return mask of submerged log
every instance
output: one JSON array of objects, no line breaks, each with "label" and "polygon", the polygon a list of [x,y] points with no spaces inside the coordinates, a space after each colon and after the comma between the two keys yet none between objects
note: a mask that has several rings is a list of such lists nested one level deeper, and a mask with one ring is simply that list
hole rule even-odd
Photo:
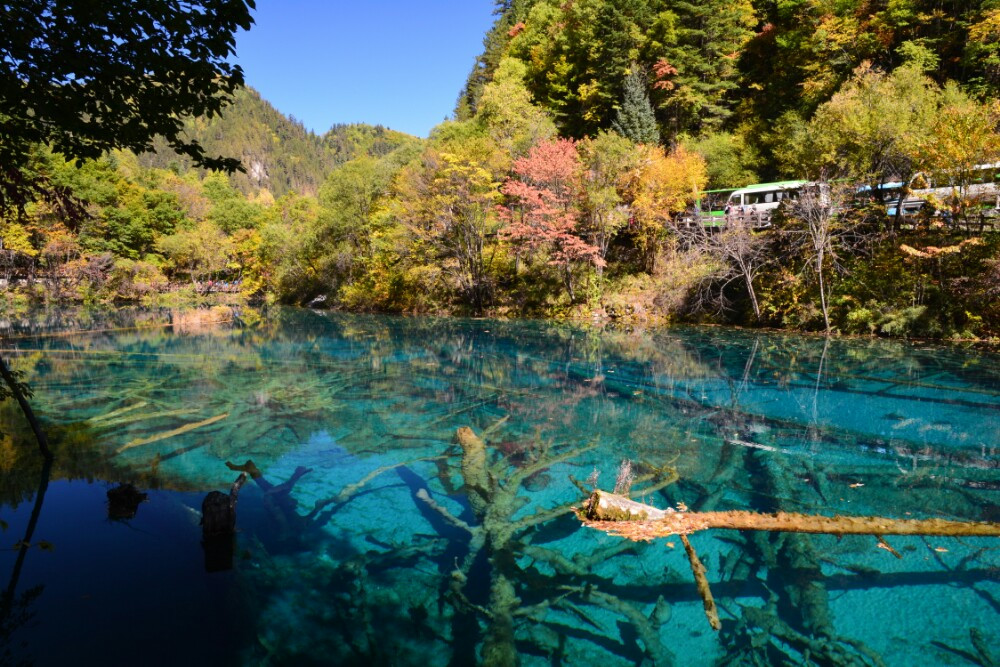
[{"label": "submerged log", "polygon": [[899,519],[883,517],[813,515],[787,512],[763,513],[747,511],[681,512],[670,509],[661,510],[617,494],[596,490],[577,513],[584,525],[633,540],[644,541],[675,535],[686,535],[699,531],[713,528],[839,535],[860,534],[879,537],[887,535],[984,536],[1000,536],[1000,523],[984,522],[968,522],[939,519]]},{"label": "submerged log", "polygon": [[116,455],[132,448],[157,442],[190,432],[191,431],[210,425],[229,416],[228,412],[198,422],[186,424],[178,428],[148,437],[135,439],[123,445],[115,450]]},{"label": "submerged log", "polygon": [[712,628],[718,632],[722,627],[715,602],[706,575],[707,570],[701,561],[686,535],[682,534],[680,537],[685,548],[696,583],[697,590],[702,598],[705,614]]}]

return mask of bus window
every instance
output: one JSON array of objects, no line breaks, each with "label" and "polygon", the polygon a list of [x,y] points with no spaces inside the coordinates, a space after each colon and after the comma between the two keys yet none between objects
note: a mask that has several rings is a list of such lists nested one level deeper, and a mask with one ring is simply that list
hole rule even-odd
[{"label": "bus window", "polygon": [[753,205],[774,203],[776,192],[774,191],[768,191],[764,192],[747,193],[746,197],[746,203]]}]

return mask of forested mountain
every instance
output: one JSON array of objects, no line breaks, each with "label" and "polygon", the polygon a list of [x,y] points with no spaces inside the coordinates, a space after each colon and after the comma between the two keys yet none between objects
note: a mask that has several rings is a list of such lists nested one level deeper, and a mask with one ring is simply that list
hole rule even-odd
[{"label": "forested mountain", "polygon": [[413,136],[377,125],[362,124],[335,124],[322,138],[322,143],[326,150],[331,153],[335,164],[339,165],[359,157],[366,156],[374,158],[382,158],[402,146],[418,144],[419,140]]},{"label": "forested mountain", "polygon": [[[251,88],[241,88],[235,94],[233,103],[225,108],[224,113],[213,118],[189,119],[185,125],[186,135],[204,146],[208,154],[232,156],[240,159],[246,172],[233,174],[232,185],[245,194],[255,194],[264,188],[277,198],[291,190],[315,194],[325,175],[335,164],[334,156],[324,148],[322,139],[308,130],[298,121],[281,113]],[[140,155],[141,166],[185,171],[190,168],[190,161],[177,155],[161,142],[157,142],[157,151]]]},{"label": "forested mountain", "polygon": [[[238,157],[246,170],[232,175],[231,184],[245,195],[257,195],[262,188],[277,198],[291,191],[315,195],[327,174],[338,165],[363,155],[382,157],[406,142],[417,141],[414,137],[382,127],[363,124],[337,124],[321,137],[306,129],[301,122],[280,112],[251,88],[246,87],[238,90],[231,105],[227,106],[224,113],[214,118],[188,119],[185,127],[186,135],[204,146],[208,154]],[[162,141],[157,141],[157,151],[140,155],[140,164],[145,167],[186,171],[191,167],[190,159],[177,155]]]}]

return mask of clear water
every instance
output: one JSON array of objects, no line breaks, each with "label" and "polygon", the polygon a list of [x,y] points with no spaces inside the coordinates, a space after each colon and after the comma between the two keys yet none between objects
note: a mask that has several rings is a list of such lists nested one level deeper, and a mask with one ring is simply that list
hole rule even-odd
[{"label": "clear water", "polygon": [[[243,310],[234,324],[212,324],[172,312],[51,312],[4,322],[3,355],[26,372],[58,455],[47,477],[13,404],[1,406],[0,467],[0,584],[7,591],[0,621],[0,662],[139,664],[343,664],[452,665],[515,662],[526,665],[805,664],[970,665],[1000,659],[1000,539],[889,537],[898,559],[870,538],[706,531],[690,537],[707,569],[724,625],[718,634],[708,626],[683,549],[671,539],[635,545],[580,526],[566,508],[579,502],[595,468],[601,488],[612,488],[622,459],[634,461],[637,497],[660,507],[682,503],[694,511],[728,508],[1000,521],[1000,356],[968,349],[886,341],[838,340],[695,327],[626,333],[533,322],[374,317],[275,309],[267,313]],[[205,554],[199,523],[202,499],[211,490],[228,491],[237,474],[225,465],[251,459],[263,474],[240,491],[233,552]],[[487,435],[489,477],[477,501],[454,436],[463,425]],[[109,519],[107,491],[129,482],[148,496],[131,518]],[[673,469],[679,481],[647,493]],[[18,548],[35,512],[30,549]]]}]

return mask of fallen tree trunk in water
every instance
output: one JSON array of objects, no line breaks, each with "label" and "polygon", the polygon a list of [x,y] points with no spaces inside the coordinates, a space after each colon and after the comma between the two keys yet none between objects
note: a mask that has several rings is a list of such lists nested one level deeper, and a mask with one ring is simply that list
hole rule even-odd
[{"label": "fallen tree trunk in water", "polygon": [[939,519],[898,519],[883,517],[809,515],[789,512],[761,513],[746,511],[684,512],[671,510],[661,510],[617,494],[595,490],[577,513],[584,525],[633,540],[642,541],[674,535],[686,535],[699,531],[713,528],[841,535],[856,534],[879,536],[890,535],[983,536],[1000,536],[1000,523],[954,521]]},{"label": "fallen tree trunk in water", "polygon": [[884,517],[828,516],[784,512],[762,513],[748,511],[698,512],[677,511],[673,509],[662,510],[618,494],[598,490],[594,490],[577,513],[583,525],[636,541],[650,541],[656,538],[679,535],[684,544],[709,623],[715,631],[721,630],[721,623],[703,566],[687,537],[691,533],[712,528],[835,535],[860,534],[875,536],[878,546],[902,557],[884,541],[884,535],[988,536],[1000,537],[1000,523],[950,521],[939,519],[896,519]]}]

